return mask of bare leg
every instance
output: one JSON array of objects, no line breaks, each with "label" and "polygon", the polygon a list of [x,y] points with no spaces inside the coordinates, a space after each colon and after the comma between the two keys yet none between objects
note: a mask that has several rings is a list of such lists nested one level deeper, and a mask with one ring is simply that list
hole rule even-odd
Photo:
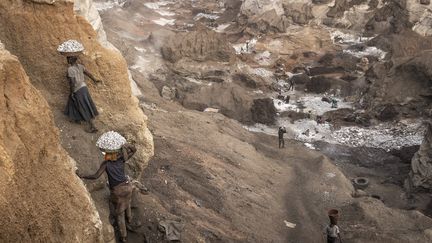
[{"label": "bare leg", "polygon": [[89,120],[91,121],[88,121],[89,126],[88,130],[85,130],[89,133],[95,133],[99,130],[95,127],[93,120]]}]

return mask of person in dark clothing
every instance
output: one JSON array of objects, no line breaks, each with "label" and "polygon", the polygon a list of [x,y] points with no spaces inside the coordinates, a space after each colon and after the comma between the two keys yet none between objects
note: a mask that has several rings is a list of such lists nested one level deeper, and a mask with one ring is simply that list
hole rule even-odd
[{"label": "person in dark clothing", "polygon": [[85,121],[89,124],[89,128],[85,130],[90,133],[94,133],[98,131],[94,124],[93,119],[99,114],[93,101],[89,93],[87,86],[85,82],[85,76],[89,77],[92,80],[96,83],[100,83],[101,81],[96,79],[91,73],[87,71],[83,65],[77,63],[77,57],[73,56],[68,56],[67,59],[69,66],[67,72],[67,78],[69,82],[70,86],[70,95],[64,113],[71,121],[78,122]]},{"label": "person in dark clothing", "polygon": [[292,77],[290,77],[289,79],[288,77],[289,88],[288,86],[288,91],[293,90],[294,92],[294,85],[295,85],[294,81]]},{"label": "person in dark clothing", "polygon": [[279,143],[279,148],[284,148],[284,133],[286,133],[286,129],[283,127],[279,127],[278,131]]},{"label": "person in dark clothing", "polygon": [[114,209],[114,213],[119,229],[121,237],[121,242],[126,242],[127,234],[125,219],[125,217],[129,225],[131,223],[132,219],[130,204],[132,195],[133,188],[126,175],[125,170],[125,162],[131,158],[136,153],[136,148],[130,144],[125,144],[122,148],[120,152],[106,153],[105,155],[105,159],[98,170],[94,175],[87,176],[83,176],[78,173],[77,174],[80,178],[92,180],[98,179],[105,171],[108,177],[108,182],[110,190],[110,202]]}]

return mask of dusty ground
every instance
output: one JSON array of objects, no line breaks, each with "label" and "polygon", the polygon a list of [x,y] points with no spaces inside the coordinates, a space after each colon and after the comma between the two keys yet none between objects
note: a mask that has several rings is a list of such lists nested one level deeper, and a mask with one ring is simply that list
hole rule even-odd
[{"label": "dusty ground", "polygon": [[[218,114],[186,110],[176,102],[168,101],[160,97],[160,83],[151,83],[152,75],[161,76],[163,82],[169,69],[159,52],[161,42],[175,30],[182,31],[190,28],[187,24],[194,24],[193,18],[200,12],[212,13],[221,9],[212,2],[197,1],[192,9],[189,2],[178,1],[171,5],[160,5],[158,10],[152,5],[144,5],[147,1],[129,1],[122,7],[116,6],[101,12],[108,38],[126,57],[133,77],[142,91],[141,104],[149,119],[149,127],[155,138],[155,155],[142,175],[142,181],[150,190],[149,195],[136,194],[133,203],[135,216],[144,225],[130,235],[130,242],[165,242],[164,235],[157,229],[160,219],[177,219],[184,223],[185,227],[182,233],[182,242],[319,242],[324,240],[322,230],[327,222],[326,211],[331,208],[341,209],[341,226],[345,242],[425,242],[429,240],[426,230],[432,227],[432,220],[415,210],[407,211],[408,202],[404,201],[400,183],[408,165],[401,163],[391,163],[395,156],[386,161],[387,155],[378,162],[372,158],[380,152],[372,151],[366,164],[350,163],[352,158],[363,151],[344,151],[344,147],[335,151],[313,151],[296,141],[287,141],[287,149],[277,150],[277,140],[274,136],[249,132],[238,122]],[[298,36],[310,37],[302,43],[293,40],[292,36],[276,36],[281,42],[275,47],[271,37],[263,38],[257,48],[262,52],[267,48],[275,52],[283,45],[290,46],[288,55],[299,54],[312,49],[316,54],[332,48],[331,41],[324,33],[307,29],[297,32]],[[370,197],[356,198],[351,197],[353,190],[350,179],[357,176],[370,176],[371,184],[368,193],[382,195],[384,202]],[[274,61],[273,55],[267,60],[256,60],[246,54],[242,56],[241,60],[255,67],[267,67],[266,61]],[[309,59],[301,57],[286,62],[293,69],[297,63]],[[245,39],[235,35],[230,35],[230,40],[244,43]],[[325,42],[310,36],[310,32],[325,38]],[[416,205],[420,209],[424,209],[427,198]],[[293,229],[285,225],[285,221],[297,224]],[[177,19],[174,25],[160,23],[168,23],[170,19]],[[380,169],[375,171],[375,162],[380,164]],[[394,178],[389,178],[389,173],[398,173]],[[225,24],[222,18],[216,22],[221,25]],[[171,84],[173,80],[165,80],[166,84]],[[330,156],[334,161],[330,160],[322,154]]]}]

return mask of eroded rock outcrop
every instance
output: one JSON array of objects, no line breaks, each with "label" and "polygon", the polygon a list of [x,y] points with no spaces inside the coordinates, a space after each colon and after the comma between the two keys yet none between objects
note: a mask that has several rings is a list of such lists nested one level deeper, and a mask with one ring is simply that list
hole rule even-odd
[{"label": "eroded rock outcrop", "polygon": [[0,161],[0,229],[0,242],[102,242],[102,225],[99,215],[82,182],[74,174],[75,164],[60,145],[59,132],[55,126],[50,108],[40,92],[33,87],[17,57],[13,56],[0,46],[0,113]]},{"label": "eroded rock outcrop", "polygon": [[165,59],[173,63],[185,58],[197,61],[217,61],[228,62],[235,55],[235,51],[223,36],[223,35],[212,30],[207,29],[204,27],[199,27],[196,31],[184,33],[178,33],[168,39],[161,49],[162,54]]},{"label": "eroded rock outcrop", "polygon": [[107,41],[105,30],[104,30],[101,18],[93,2],[93,0],[74,0],[74,9],[76,13],[84,17],[90,23],[97,34],[99,42],[106,47],[111,49],[115,49],[115,47]]},{"label": "eroded rock outcrop", "polygon": [[421,35],[429,35],[430,26],[426,24],[432,10],[432,6],[428,3],[424,1],[412,0],[393,0],[389,1],[377,0],[348,0],[322,1],[310,0],[306,1],[302,0],[279,0],[275,1],[263,0],[258,1],[254,0],[247,0],[243,2],[240,10],[241,16],[238,22],[242,22],[252,28],[257,28],[262,32],[274,31],[281,32],[285,32],[286,28],[291,24],[306,24],[310,22],[327,25],[333,27],[361,31],[366,30],[370,34],[377,34],[389,31],[396,27],[396,29],[408,28],[412,28]]},{"label": "eroded rock outcrop", "polygon": [[408,178],[406,182],[409,190],[415,189],[420,187],[428,189],[432,189],[432,124],[428,122],[427,127],[427,131],[424,138],[423,142],[418,152],[414,156],[411,163],[411,171]]},{"label": "eroded rock outcrop", "polygon": [[[102,124],[102,129],[119,131],[131,140],[137,142],[139,149],[135,159],[131,161],[131,170],[135,176],[139,176],[153,152],[152,137],[146,125],[146,118],[138,106],[138,101],[132,96],[130,86],[126,62],[118,52],[105,49],[99,44],[97,36],[92,27],[85,19],[74,14],[73,3],[66,1],[58,1],[51,5],[34,3],[25,1],[1,1],[0,6],[0,38],[10,52],[18,56],[33,85],[41,91],[53,110],[58,124],[64,124],[64,130],[62,134],[63,145],[69,146],[69,151],[77,161],[81,168],[91,168],[83,158],[94,161],[93,163],[98,164],[97,150],[94,145],[94,137],[82,133],[65,121],[62,111],[67,100],[68,86],[65,76],[66,68],[66,59],[56,51],[57,45],[66,40],[73,39],[81,41],[86,49],[80,60],[88,69],[104,82],[100,87],[89,83],[90,92],[100,110],[98,121]],[[75,143],[71,144],[73,133],[79,133],[78,137],[83,140],[76,144],[81,149],[73,148]],[[87,156],[82,155],[87,152]]]}]

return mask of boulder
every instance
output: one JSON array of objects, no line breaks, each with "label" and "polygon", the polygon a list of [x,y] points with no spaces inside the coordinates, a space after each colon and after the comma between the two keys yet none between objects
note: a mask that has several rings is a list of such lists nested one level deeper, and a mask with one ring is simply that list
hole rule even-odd
[{"label": "boulder", "polygon": [[343,80],[337,78],[322,76],[314,76],[316,77],[312,77],[310,82],[306,84],[306,88],[308,92],[317,93],[317,94],[324,93],[328,92],[332,90],[340,90],[341,95],[347,95],[351,92],[351,88],[349,83]]},{"label": "boulder", "polygon": [[291,3],[283,4],[284,11],[286,16],[291,19],[292,22],[296,24],[303,25],[308,24],[310,20],[314,19],[314,17],[312,11],[312,5],[308,3],[297,2],[293,2]]},{"label": "boulder", "polygon": [[310,78],[307,74],[301,73],[303,74],[298,74],[291,77],[291,81],[296,85],[300,84],[304,84],[309,83],[311,79]]},{"label": "boulder", "polygon": [[257,99],[253,100],[253,102],[251,110],[252,116],[252,120],[257,123],[266,124],[271,125],[275,123],[276,119],[276,114],[277,112],[272,99],[270,98],[264,98],[260,99]]},{"label": "boulder", "polygon": [[398,115],[399,114],[397,110],[394,105],[388,104],[386,104],[378,108],[378,113],[376,116],[378,120],[383,121],[390,121],[396,118]]},{"label": "boulder", "polygon": [[418,22],[414,25],[413,30],[419,34],[423,36],[428,36],[428,37],[432,36],[432,11],[425,11]]},{"label": "boulder", "polygon": [[206,85],[194,90],[179,90],[182,105],[187,108],[202,111],[209,107],[219,109],[219,112],[228,117],[244,123],[253,123],[251,112],[251,108],[253,99],[247,91],[242,87],[235,83],[226,83],[215,83],[210,86]]},{"label": "boulder", "polygon": [[161,95],[164,99],[168,100],[172,100],[175,99],[176,95],[176,89],[174,88],[172,88],[165,86],[162,87]]},{"label": "boulder", "polygon": [[240,73],[236,73],[238,74],[233,75],[232,80],[233,78],[233,81],[245,86],[249,88],[253,88],[254,89],[258,87],[259,86],[259,82],[255,79],[249,75],[248,74]]}]

